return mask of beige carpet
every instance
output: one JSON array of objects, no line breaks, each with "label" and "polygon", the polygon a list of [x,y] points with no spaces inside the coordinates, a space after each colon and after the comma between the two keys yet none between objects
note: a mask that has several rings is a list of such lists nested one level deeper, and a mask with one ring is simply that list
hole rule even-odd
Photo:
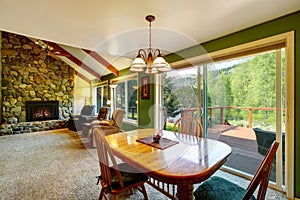
[{"label": "beige carpet", "polygon": [[[91,149],[84,147],[85,139],[81,139],[77,133],[66,129],[59,130],[3,136],[0,137],[0,200],[15,200],[19,199],[28,200],[42,199],[65,200],[82,200],[97,199],[100,191],[100,186],[96,185],[96,178],[99,174],[99,167],[97,159],[96,149]],[[149,198],[155,200],[162,200],[167,198],[146,184],[146,187]],[[143,195],[136,191],[132,196],[126,193],[121,195],[120,199],[143,199]],[[285,199],[281,193],[269,190],[267,199]],[[246,187],[248,183],[239,178],[223,172],[217,172],[218,174],[241,182]]]},{"label": "beige carpet", "polygon": [[[96,178],[99,174],[99,166],[97,158],[96,149],[87,149],[84,145],[85,140],[80,138],[77,133],[66,129],[59,130],[31,133],[17,135],[3,136],[0,137],[0,145],[1,149],[0,156],[0,199],[7,200],[23,199],[24,200],[44,199],[67,200],[81,200],[98,199],[100,190],[100,186],[96,184]],[[168,199],[146,184],[150,199]],[[134,195],[130,195],[126,193],[122,195],[120,199],[143,199],[143,195],[136,191]]]}]

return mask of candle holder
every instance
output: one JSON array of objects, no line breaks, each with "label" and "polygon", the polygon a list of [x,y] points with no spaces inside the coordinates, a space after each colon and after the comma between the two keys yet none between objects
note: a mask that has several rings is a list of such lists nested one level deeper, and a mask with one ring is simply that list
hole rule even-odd
[{"label": "candle holder", "polygon": [[157,133],[153,135],[153,140],[155,143],[159,143],[159,142],[161,138],[161,137],[160,133]]}]

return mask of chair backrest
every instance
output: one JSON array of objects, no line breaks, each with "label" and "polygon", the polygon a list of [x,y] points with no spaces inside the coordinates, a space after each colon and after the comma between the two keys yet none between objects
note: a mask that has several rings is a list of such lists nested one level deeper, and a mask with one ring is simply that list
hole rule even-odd
[{"label": "chair backrest", "polygon": [[97,119],[101,120],[99,119],[106,119],[107,118],[108,108],[106,107],[100,107],[99,110],[97,118]]},{"label": "chair backrest", "polygon": [[202,137],[202,135],[203,131],[202,126],[199,120],[193,117],[189,116],[184,116],[180,118],[174,123],[174,125],[171,131],[175,132],[177,127],[177,132],[179,133],[196,136],[198,137]]},{"label": "chair backrest", "polygon": [[[96,140],[98,157],[99,161],[101,176],[101,182],[102,188],[104,188],[107,193],[111,191],[112,185],[112,178],[111,169],[114,169],[120,185],[123,189],[124,185],[123,180],[113,153],[108,143],[105,138],[105,134],[103,133],[101,129],[96,128],[94,131],[95,138]],[[113,164],[112,165],[112,166],[109,165]]]},{"label": "chair backrest", "polygon": [[[276,132],[263,130],[259,128],[253,128],[253,130],[256,136],[256,139],[258,147],[258,153],[259,153],[264,156],[265,156],[269,148],[276,139]],[[282,136],[282,149],[284,155],[285,147],[285,134],[283,131]]]},{"label": "chair backrest", "polygon": [[94,114],[95,105],[84,105],[84,106],[81,111],[80,115],[84,115],[91,116]]},{"label": "chair backrest", "polygon": [[123,118],[126,113],[127,112],[123,109],[115,109],[113,112],[112,116],[112,120],[114,120],[114,126],[115,126],[119,128],[120,128],[121,124],[123,120]]},{"label": "chair backrest", "polygon": [[243,200],[247,200],[251,197],[258,186],[259,185],[258,193],[257,196],[257,200],[261,200],[265,199],[265,197],[268,185],[273,160],[274,160],[279,144],[279,142],[275,141],[274,141],[260,165],[258,169],[250,183],[247,189],[247,191],[243,199]]}]

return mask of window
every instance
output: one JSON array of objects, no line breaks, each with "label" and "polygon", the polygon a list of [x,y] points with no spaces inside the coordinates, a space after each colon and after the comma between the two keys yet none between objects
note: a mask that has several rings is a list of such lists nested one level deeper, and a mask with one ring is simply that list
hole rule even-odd
[{"label": "window", "polygon": [[98,114],[100,107],[105,107],[109,105],[107,105],[108,95],[108,91],[107,80],[106,82],[102,82],[98,85],[93,88],[93,97],[94,97],[93,101],[94,103],[92,104],[96,105],[95,114]]},{"label": "window", "polygon": [[122,79],[114,80],[112,82],[113,84],[117,84],[117,85],[114,91],[113,89],[114,94],[112,95],[116,98],[113,99],[115,107],[116,108],[118,108],[126,110],[125,119],[133,120],[137,120],[137,75],[133,75],[135,76],[127,76],[120,78]]}]

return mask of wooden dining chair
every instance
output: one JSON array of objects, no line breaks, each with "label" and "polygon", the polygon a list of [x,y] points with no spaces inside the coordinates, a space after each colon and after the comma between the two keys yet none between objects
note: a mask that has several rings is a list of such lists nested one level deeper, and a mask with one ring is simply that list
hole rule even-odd
[{"label": "wooden dining chair", "polygon": [[199,120],[196,118],[189,116],[183,116],[177,120],[174,124],[172,130],[172,132],[182,133],[183,134],[191,135],[199,137],[202,137],[203,129],[201,124]]},{"label": "wooden dining chair", "polygon": [[255,199],[253,193],[259,185],[259,187],[256,200],[264,200],[268,186],[269,178],[272,166],[272,163],[275,157],[279,144],[277,141],[274,141],[260,165],[249,185],[246,190],[238,185],[218,176],[214,176],[209,179],[201,184],[194,192],[195,200],[205,199],[208,200],[225,200],[240,199],[244,200]]},{"label": "wooden dining chair", "polygon": [[112,199],[116,199],[117,195],[127,190],[131,191],[136,188],[143,193],[145,199],[148,200],[148,198],[145,187],[144,183],[148,180],[148,177],[134,168],[125,163],[117,164],[113,153],[107,141],[106,141],[104,133],[99,129],[95,129],[95,136],[96,140],[98,157],[99,161],[101,176],[99,176],[99,181],[102,186],[101,191],[99,196],[99,200],[103,200],[103,197],[108,200],[107,194],[110,194],[112,197]]}]

